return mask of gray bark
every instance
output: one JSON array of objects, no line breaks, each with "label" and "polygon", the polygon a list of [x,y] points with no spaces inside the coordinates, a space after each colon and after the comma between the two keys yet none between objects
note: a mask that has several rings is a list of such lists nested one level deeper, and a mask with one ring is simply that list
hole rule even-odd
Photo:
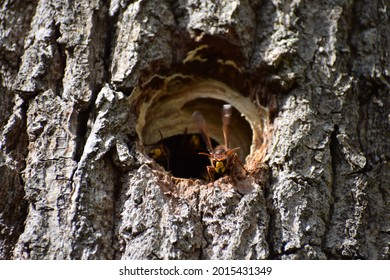
[{"label": "gray bark", "polygon": [[[19,1],[3,0],[0,9],[0,259],[390,259],[390,140],[390,12],[388,1],[258,1],[254,0],[210,1],[155,1],[41,0]],[[147,156],[147,146],[160,140],[159,128],[167,138],[188,127],[190,133],[196,132],[189,115],[198,107],[208,108],[211,136],[219,140],[218,105],[228,101],[245,117],[232,126],[232,144],[237,143],[248,172],[238,179],[227,177],[209,183],[205,180],[176,178]]]}]

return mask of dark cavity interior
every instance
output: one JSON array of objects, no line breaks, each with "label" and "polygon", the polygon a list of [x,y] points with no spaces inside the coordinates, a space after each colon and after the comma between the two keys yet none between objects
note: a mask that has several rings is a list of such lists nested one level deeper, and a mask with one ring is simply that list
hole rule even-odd
[{"label": "dark cavity interior", "polygon": [[[167,170],[171,172],[173,176],[181,178],[197,178],[205,180],[208,180],[207,165],[210,165],[210,161],[208,156],[199,154],[200,152],[209,153],[203,140],[200,134],[185,134],[181,135],[177,135],[163,139],[153,146],[160,148],[164,147],[167,152],[167,157],[163,156],[155,160]],[[217,146],[219,144],[213,139],[211,139],[213,147]]]}]

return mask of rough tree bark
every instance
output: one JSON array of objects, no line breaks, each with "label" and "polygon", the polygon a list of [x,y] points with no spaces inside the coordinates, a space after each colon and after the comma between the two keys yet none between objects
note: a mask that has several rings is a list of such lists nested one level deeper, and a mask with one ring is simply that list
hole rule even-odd
[{"label": "rough tree bark", "polygon": [[[95,0],[2,0],[0,11],[0,259],[351,259],[390,259],[390,55],[390,39],[389,2],[385,0],[364,1],[178,0],[99,1]],[[250,123],[253,136],[247,146],[248,152],[246,177],[235,180],[226,177],[211,183],[202,180],[174,178],[146,155],[145,145],[159,141],[157,129],[162,123],[153,120],[165,98],[155,96],[170,93],[175,102],[191,91],[195,106],[206,106],[201,100],[231,101]],[[248,100],[258,109],[257,114],[244,111]],[[242,132],[238,126],[232,140],[240,141]],[[146,133],[149,122],[156,126]],[[192,103],[184,103],[190,112]]]}]

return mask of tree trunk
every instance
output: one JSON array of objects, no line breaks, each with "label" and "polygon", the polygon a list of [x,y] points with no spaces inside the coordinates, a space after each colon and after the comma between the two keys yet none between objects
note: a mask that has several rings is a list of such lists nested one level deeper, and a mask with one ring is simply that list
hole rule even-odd
[{"label": "tree trunk", "polygon": [[[0,259],[361,259],[390,259],[390,33],[390,9],[387,1],[283,1],[237,0],[227,1],[195,0],[163,1],[151,0],[123,1],[3,0],[0,10],[0,227]],[[193,151],[189,137],[200,135],[190,116],[196,110],[202,111],[214,145],[224,143],[221,131],[220,107],[229,102],[235,109],[230,127],[231,148],[240,147],[237,154],[245,166],[245,171],[236,161],[231,175],[208,180],[205,163],[197,172],[197,150]],[[154,160],[151,151],[157,147],[169,150],[163,161]]]}]

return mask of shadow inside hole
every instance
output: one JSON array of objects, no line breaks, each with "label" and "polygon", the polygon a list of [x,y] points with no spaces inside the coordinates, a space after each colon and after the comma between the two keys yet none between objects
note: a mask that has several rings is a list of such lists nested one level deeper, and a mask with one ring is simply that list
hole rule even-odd
[{"label": "shadow inside hole", "polygon": [[[181,178],[198,178],[204,180],[208,180],[207,169],[207,165],[210,165],[209,157],[205,155],[199,155],[199,152],[208,153],[206,146],[200,134],[183,134],[169,137],[162,140],[158,143],[166,148],[168,152],[168,158],[160,161],[156,160],[159,164],[163,166],[166,170],[171,172],[173,176]],[[213,147],[217,146],[219,144],[213,139],[211,139]]]}]

